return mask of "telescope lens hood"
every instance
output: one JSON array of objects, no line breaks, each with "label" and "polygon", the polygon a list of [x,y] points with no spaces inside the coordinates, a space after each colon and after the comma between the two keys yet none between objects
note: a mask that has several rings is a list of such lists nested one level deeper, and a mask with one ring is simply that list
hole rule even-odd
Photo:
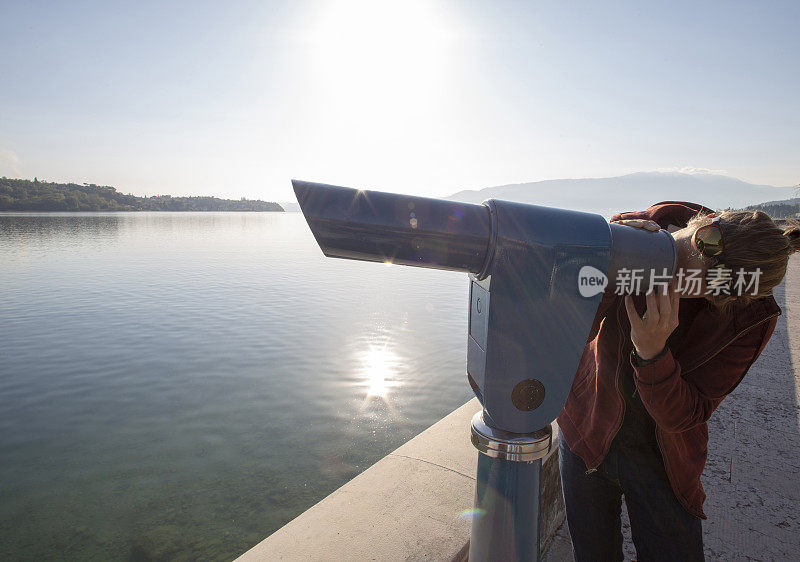
[{"label": "telescope lens hood", "polygon": [[325,256],[377,262],[383,262],[465,272],[479,272],[484,263],[491,233],[489,213],[485,206],[429,198],[354,189],[296,180],[291,180],[302,211]]}]

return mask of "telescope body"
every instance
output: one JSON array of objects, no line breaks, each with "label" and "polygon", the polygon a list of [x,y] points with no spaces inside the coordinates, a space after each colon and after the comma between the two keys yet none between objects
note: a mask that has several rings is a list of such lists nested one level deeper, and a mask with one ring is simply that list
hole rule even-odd
[{"label": "telescope body", "polygon": [[298,201],[314,236],[326,256],[468,272],[471,280],[467,354],[468,381],[484,407],[485,423],[511,433],[532,433],[554,421],[565,402],[604,290],[611,290],[617,275],[628,270],[642,271],[639,291],[647,291],[653,275],[673,277],[676,263],[675,241],[666,231],[652,232],[607,222],[601,215],[491,199],[480,205],[354,189],[292,180]]}]

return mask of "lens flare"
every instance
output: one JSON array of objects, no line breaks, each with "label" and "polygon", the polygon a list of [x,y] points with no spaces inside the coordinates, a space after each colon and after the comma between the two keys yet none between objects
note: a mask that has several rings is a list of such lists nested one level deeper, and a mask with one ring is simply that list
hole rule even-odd
[{"label": "lens flare", "polygon": [[457,519],[462,520],[473,520],[478,518],[482,516],[486,513],[484,509],[478,508],[471,508],[460,511],[456,516]]}]

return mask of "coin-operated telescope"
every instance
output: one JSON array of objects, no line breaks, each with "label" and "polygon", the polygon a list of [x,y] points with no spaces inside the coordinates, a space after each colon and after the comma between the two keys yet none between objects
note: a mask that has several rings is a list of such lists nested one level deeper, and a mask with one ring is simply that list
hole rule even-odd
[{"label": "coin-operated telescope", "polygon": [[551,445],[551,426],[566,401],[603,292],[609,281],[626,272],[639,271],[639,291],[646,291],[655,276],[669,279],[675,271],[676,251],[673,237],[664,230],[654,232],[608,223],[601,215],[491,199],[480,205],[356,189],[292,180],[298,202],[317,241],[326,256],[467,272],[471,281],[467,349],[467,380],[484,408],[472,419],[472,441],[479,452],[475,509],[469,555],[471,561],[539,559],[539,501],[541,464]]}]

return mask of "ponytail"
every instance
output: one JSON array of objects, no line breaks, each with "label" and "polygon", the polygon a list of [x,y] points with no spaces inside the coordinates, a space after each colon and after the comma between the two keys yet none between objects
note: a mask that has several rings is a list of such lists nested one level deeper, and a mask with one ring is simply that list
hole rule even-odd
[{"label": "ponytail", "polygon": [[783,230],[783,234],[788,240],[790,245],[789,252],[790,254],[795,252],[800,251],[800,221],[793,219],[777,219],[774,221],[777,226]]}]

